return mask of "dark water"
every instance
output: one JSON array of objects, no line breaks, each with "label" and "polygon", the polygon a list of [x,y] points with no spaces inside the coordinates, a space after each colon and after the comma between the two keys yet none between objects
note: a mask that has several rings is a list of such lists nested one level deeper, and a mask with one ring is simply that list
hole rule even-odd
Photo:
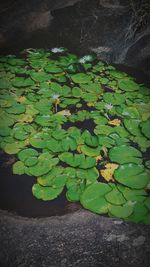
[{"label": "dark water", "polygon": [[2,153],[1,152],[0,159],[0,171],[1,175],[0,182],[0,208],[17,214],[22,216],[29,217],[46,217],[59,215],[60,216],[69,213],[73,212],[80,209],[80,205],[77,203],[71,203],[67,201],[64,191],[56,200],[48,201],[42,201],[35,198],[32,194],[32,185],[36,182],[36,178],[25,175],[13,175],[12,172],[11,165],[13,165],[8,162],[11,160],[11,157]]}]

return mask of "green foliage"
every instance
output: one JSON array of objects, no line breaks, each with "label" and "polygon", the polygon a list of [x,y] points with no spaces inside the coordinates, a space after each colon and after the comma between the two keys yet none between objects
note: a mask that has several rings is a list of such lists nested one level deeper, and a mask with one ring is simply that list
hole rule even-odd
[{"label": "green foliage", "polygon": [[[7,154],[16,155],[17,161],[12,165],[12,170],[15,175],[22,175],[35,176],[37,181],[32,188],[32,192],[35,197],[44,201],[49,201],[56,198],[65,190],[67,200],[73,202],[80,201],[83,207],[98,214],[105,214],[137,223],[150,224],[150,199],[147,192],[150,184],[150,160],[148,156],[148,150],[150,146],[150,104],[149,100],[150,92],[149,88],[138,84],[133,78],[111,66],[97,60],[94,54],[81,57],[69,53],[63,48],[55,48],[50,51],[42,49],[26,49],[24,59],[13,56],[0,56],[0,63],[0,142],[0,146]],[[104,171],[108,179],[103,176]]]}]

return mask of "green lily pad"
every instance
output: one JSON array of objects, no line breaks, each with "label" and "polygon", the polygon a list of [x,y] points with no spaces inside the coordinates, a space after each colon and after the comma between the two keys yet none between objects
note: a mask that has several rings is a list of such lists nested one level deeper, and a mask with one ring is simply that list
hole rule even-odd
[{"label": "green lily pad", "polygon": [[108,209],[109,205],[107,201],[106,202],[104,195],[111,191],[111,187],[109,185],[102,183],[94,183],[86,188],[82,194],[80,198],[80,201],[84,208],[88,209],[93,212],[100,214],[104,214],[108,212]]},{"label": "green lily pad", "polygon": [[123,195],[117,188],[116,186],[113,190],[105,195],[106,200],[112,204],[117,205],[121,205],[126,203],[126,200]]},{"label": "green lily pad", "polygon": [[63,168],[60,166],[56,167],[53,167],[52,170],[51,170],[46,174],[40,177],[39,176],[37,180],[40,185],[45,186],[61,187],[65,185],[67,178],[68,178],[64,172],[64,168]]},{"label": "green lily pad", "polygon": [[19,152],[20,148],[19,144],[15,143],[11,143],[9,144],[9,143],[4,146],[4,150],[6,153],[11,155],[12,154],[17,154]]},{"label": "green lily pad", "polygon": [[16,77],[12,82],[12,84],[13,86],[18,88],[32,86],[34,85],[34,81],[31,79],[30,78]]},{"label": "green lily pad", "polygon": [[150,174],[149,176],[148,172],[144,171],[144,166],[142,165],[138,165],[133,163],[129,163],[127,164],[121,165],[116,171],[115,169],[114,175],[115,179],[120,183],[132,188],[136,189],[140,189],[145,187],[148,183],[150,179]]},{"label": "green lily pad", "polygon": [[78,73],[73,75],[72,74],[71,78],[74,83],[76,83],[83,84],[81,83],[85,84],[83,83],[89,83],[91,80],[91,76],[83,73]]},{"label": "green lily pad", "polygon": [[0,128],[0,136],[6,137],[4,136],[9,136],[11,131],[11,128],[7,127],[2,127],[4,128]]},{"label": "green lily pad", "polygon": [[147,198],[147,194],[145,190],[143,189],[133,189],[119,185],[117,186],[120,192],[122,192],[123,195],[127,201],[139,202],[141,203],[142,201],[143,203],[146,198]]},{"label": "green lily pad", "polygon": [[39,160],[37,164],[33,166],[29,167],[29,171],[32,175],[37,177],[40,176],[41,176],[47,173],[52,169],[52,165],[51,160]]},{"label": "green lily pad", "polygon": [[10,89],[12,86],[9,80],[5,78],[0,78],[0,89]]},{"label": "green lily pad", "polygon": [[99,173],[96,167],[92,167],[94,168],[86,169],[77,169],[76,172],[76,176],[82,180],[86,180],[86,184],[90,184],[94,182],[98,179],[99,175]]},{"label": "green lily pad", "polygon": [[148,162],[147,160],[145,164],[148,169],[150,169],[150,160],[148,160]]},{"label": "green lily pad", "polygon": [[95,166],[96,164],[96,160],[94,158],[90,157],[86,157],[82,154],[76,154],[72,155],[74,154],[67,152],[65,152],[60,155],[59,154],[59,159],[69,165],[73,167],[79,167],[85,169],[91,168]]},{"label": "green lily pad", "polygon": [[42,186],[38,184],[34,184],[32,188],[32,192],[33,194],[37,199],[41,199],[45,201],[52,200],[56,198],[62,193],[63,189],[63,187],[61,188],[45,187]]},{"label": "green lily pad", "polygon": [[97,147],[97,148],[90,147],[86,145],[84,145],[80,147],[81,152],[86,155],[91,157],[95,157],[100,155],[101,147]]},{"label": "green lily pad", "polygon": [[45,140],[44,136],[45,138],[44,133],[38,133],[36,134],[32,137],[29,139],[29,142],[33,147],[38,148],[45,148],[46,146],[46,138]]},{"label": "green lily pad", "polygon": [[63,152],[64,150],[62,146],[62,142],[60,140],[56,140],[53,138],[52,138],[46,142],[46,147],[51,151],[56,153],[57,152]]},{"label": "green lily pad", "polygon": [[38,152],[37,150],[31,148],[27,148],[22,150],[18,153],[18,158],[22,161],[24,161],[31,157],[37,157],[39,153]]},{"label": "green lily pad", "polygon": [[44,68],[47,73],[59,73],[63,72],[62,68],[61,68],[58,66],[54,64],[47,64],[49,65],[45,66],[45,68]]},{"label": "green lily pad", "polygon": [[82,137],[83,138],[86,145],[93,147],[97,147],[99,143],[98,138],[99,137],[91,135],[89,131],[87,130],[83,132]]},{"label": "green lily pad", "polygon": [[109,209],[110,214],[114,216],[119,218],[124,219],[128,218],[132,213],[134,208],[132,204],[128,203],[124,204],[123,206],[119,205],[121,206],[115,205],[110,205],[108,209]]},{"label": "green lily pad", "polygon": [[25,167],[23,162],[22,161],[18,161],[14,163],[13,166],[13,174],[23,175],[25,172]]},{"label": "green lily pad", "polygon": [[44,72],[40,72],[42,71],[38,72],[31,72],[30,75],[33,81],[34,80],[36,82],[42,82],[50,80],[50,78],[49,74],[48,74]]},{"label": "green lily pad", "polygon": [[139,89],[139,85],[133,81],[128,79],[122,79],[124,80],[120,80],[118,84],[120,89],[124,91],[138,91]]},{"label": "green lily pad", "polygon": [[123,146],[114,147],[110,149],[109,156],[111,161],[116,162],[121,164],[128,163],[132,163],[141,164],[142,162],[142,153],[140,151],[133,147],[125,145],[121,145]]},{"label": "green lily pad", "polygon": [[71,150],[72,151],[76,150],[77,146],[76,140],[68,136],[62,140],[62,144],[61,144],[63,151],[67,151]]},{"label": "green lily pad", "polygon": [[105,102],[110,104],[111,103],[113,105],[120,105],[124,103],[125,101],[125,96],[123,94],[115,93],[105,93],[103,97],[103,98]]},{"label": "green lily pad", "polygon": [[140,123],[140,120],[136,119],[131,119],[133,120],[129,119],[124,119],[124,123],[125,127],[132,135],[137,136],[141,136],[142,134],[139,127]]},{"label": "green lily pad", "polygon": [[148,138],[150,139],[150,119],[146,121],[141,123],[141,125],[140,123],[142,133]]},{"label": "green lily pad", "polygon": [[150,209],[150,197],[147,197],[144,203],[144,204],[149,211]]},{"label": "green lily pad", "polygon": [[13,106],[7,109],[7,113],[14,114],[20,114],[25,112],[25,110],[26,110],[24,105],[22,104],[17,104],[19,103],[16,104]]},{"label": "green lily pad", "polygon": [[122,114],[124,117],[124,118],[139,119],[140,117],[138,110],[134,107],[127,107],[123,109]]},{"label": "green lily pad", "polygon": [[143,218],[147,215],[148,215],[148,211],[146,207],[145,207],[143,203],[135,203],[133,213],[128,219],[130,221],[132,221],[136,223],[142,222]]},{"label": "green lily pad", "polygon": [[126,75],[126,73],[116,70],[111,70],[109,71],[109,75],[110,75],[118,79],[124,78]]}]

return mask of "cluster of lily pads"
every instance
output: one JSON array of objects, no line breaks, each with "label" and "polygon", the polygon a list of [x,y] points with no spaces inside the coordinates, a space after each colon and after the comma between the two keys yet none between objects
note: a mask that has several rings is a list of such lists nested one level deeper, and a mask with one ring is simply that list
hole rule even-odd
[{"label": "cluster of lily pads", "polygon": [[150,161],[148,157],[148,152],[150,145],[150,89],[141,84],[137,84],[133,78],[111,66],[97,60],[94,54],[81,57],[71,54],[62,48],[55,48],[51,50],[35,49],[27,49],[21,53],[19,57],[12,55],[0,57],[0,146],[2,150],[11,155],[16,155],[16,162],[12,165],[13,173],[20,175],[26,174],[37,177],[37,183],[33,185],[32,192],[35,197],[46,201],[56,199],[65,189],[67,199],[73,202],[80,201],[83,207],[93,212],[120,218],[138,223],[150,224],[150,198],[148,193],[150,188]]}]

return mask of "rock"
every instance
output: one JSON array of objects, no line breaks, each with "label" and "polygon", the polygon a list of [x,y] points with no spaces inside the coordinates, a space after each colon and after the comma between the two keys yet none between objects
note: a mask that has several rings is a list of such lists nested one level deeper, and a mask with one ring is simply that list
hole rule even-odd
[{"label": "rock", "polygon": [[150,247],[149,234],[150,230],[149,226],[138,225],[124,222],[123,221],[96,215],[84,210],[79,211],[58,217],[31,219],[20,217],[4,212],[0,211],[0,242],[1,246],[0,255],[0,266],[13,267],[66,267],[104,267],[108,266],[113,267],[148,267],[150,263]]}]

